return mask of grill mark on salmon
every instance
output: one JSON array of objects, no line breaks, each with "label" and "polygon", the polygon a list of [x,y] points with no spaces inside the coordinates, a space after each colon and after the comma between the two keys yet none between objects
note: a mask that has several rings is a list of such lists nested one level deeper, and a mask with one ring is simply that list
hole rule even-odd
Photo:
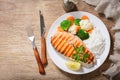
[{"label": "grill mark on salmon", "polygon": [[[62,54],[68,57],[71,57],[72,59],[72,55],[77,51],[75,51],[75,47],[78,47],[83,46],[84,48],[84,55],[85,53],[89,54],[89,56],[86,60],[87,62],[85,63],[89,63],[87,64],[92,63],[93,63],[94,57],[94,56],[91,51],[87,48],[83,41],[76,36],[75,36],[70,33],[63,31],[62,32],[58,32],[54,35],[52,36],[51,41],[52,44],[55,49]],[[80,57],[81,59],[83,58],[81,57]]]},{"label": "grill mark on salmon", "polygon": [[54,46],[56,48],[61,42],[64,37],[63,35],[62,37],[62,33],[59,38],[58,36],[58,40],[57,38]]},{"label": "grill mark on salmon", "polygon": [[77,41],[76,39],[72,47],[69,51],[67,55],[65,55],[69,57],[73,54],[74,48],[74,46],[77,46]]},{"label": "grill mark on salmon", "polygon": [[[58,34],[58,36],[53,36],[52,38],[53,40],[51,42],[54,47],[56,45],[54,44],[58,41],[57,40],[61,35],[62,34]],[[56,35],[57,35],[57,34],[56,33]]]},{"label": "grill mark on salmon", "polygon": [[73,45],[69,44],[64,53],[64,55],[67,55],[68,51],[73,47],[71,46]]},{"label": "grill mark on salmon", "polygon": [[[64,50],[65,50],[66,46],[64,45],[70,37],[71,36],[67,36],[65,37],[64,37],[63,41],[61,43],[57,48],[58,51],[61,52]],[[64,46],[65,46],[65,47],[64,48]]]}]

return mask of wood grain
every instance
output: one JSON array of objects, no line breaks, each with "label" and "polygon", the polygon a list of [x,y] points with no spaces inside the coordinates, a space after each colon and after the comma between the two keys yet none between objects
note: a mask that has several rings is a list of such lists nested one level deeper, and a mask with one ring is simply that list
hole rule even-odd
[{"label": "wood grain", "polygon": [[[63,1],[64,0],[0,0],[0,80],[107,80],[107,78],[100,74],[104,71],[109,67],[110,63],[111,62],[107,59],[106,61],[100,68],[93,72],[89,74],[81,75],[75,75],[69,74],[57,68],[50,58],[48,54],[47,56],[48,60],[48,65],[45,67],[46,75],[39,75],[37,64],[35,59],[34,54],[31,43],[30,42],[28,39],[27,34],[25,30],[25,27],[32,27],[35,37],[36,44],[39,52],[40,52],[41,48],[41,43],[39,19],[39,10],[41,10],[44,16],[45,23],[46,27],[46,31],[47,33],[50,28],[50,27],[55,20],[60,16],[64,14],[65,12],[62,5]],[[105,18],[104,15],[100,15],[95,11],[93,6],[90,6],[85,3],[81,0],[79,0],[79,4],[77,4],[78,10],[82,11],[86,11],[89,12],[98,17],[104,22],[108,29],[111,35],[111,39],[112,39],[111,43],[112,43],[111,45],[113,45],[113,41],[114,40],[113,36],[113,32],[110,30],[113,25],[114,27],[114,22]],[[110,54],[112,54],[112,48],[113,50],[112,46],[111,49]]]}]

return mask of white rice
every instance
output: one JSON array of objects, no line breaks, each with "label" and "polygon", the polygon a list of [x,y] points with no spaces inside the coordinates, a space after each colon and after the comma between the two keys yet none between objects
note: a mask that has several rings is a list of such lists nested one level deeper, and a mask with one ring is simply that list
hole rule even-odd
[{"label": "white rice", "polygon": [[105,38],[101,35],[99,30],[94,29],[92,33],[90,35],[89,39],[85,40],[84,41],[84,42],[91,52],[96,56],[100,56],[102,54],[105,47]]}]

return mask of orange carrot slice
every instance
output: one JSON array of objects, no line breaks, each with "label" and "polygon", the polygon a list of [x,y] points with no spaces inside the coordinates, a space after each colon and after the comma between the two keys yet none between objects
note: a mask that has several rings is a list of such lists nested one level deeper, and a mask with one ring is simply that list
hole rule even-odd
[{"label": "orange carrot slice", "polygon": [[91,32],[95,29],[93,28],[92,28],[86,32],[91,33],[93,33]]},{"label": "orange carrot slice", "polygon": [[73,24],[74,20],[74,17],[73,16],[69,16],[65,19],[68,20],[70,20]]},{"label": "orange carrot slice", "polygon": [[60,26],[56,29],[61,32],[64,31]]},{"label": "orange carrot slice", "polygon": [[76,26],[76,32],[78,32],[78,31],[81,27],[80,26]]},{"label": "orange carrot slice", "polygon": [[83,20],[89,19],[88,16],[84,15],[80,18]]}]

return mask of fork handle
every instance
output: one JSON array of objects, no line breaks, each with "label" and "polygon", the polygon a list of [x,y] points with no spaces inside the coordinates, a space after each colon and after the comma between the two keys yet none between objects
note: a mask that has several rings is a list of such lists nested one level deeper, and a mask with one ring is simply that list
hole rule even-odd
[{"label": "fork handle", "polygon": [[42,59],[42,63],[43,65],[47,65],[48,61],[47,62],[46,50],[46,44],[45,37],[43,35],[41,38],[41,49]]},{"label": "fork handle", "polygon": [[37,62],[39,70],[39,73],[44,75],[45,73],[44,67],[42,63],[40,58],[39,53],[36,47],[34,49],[33,47],[35,57],[36,57]]}]

